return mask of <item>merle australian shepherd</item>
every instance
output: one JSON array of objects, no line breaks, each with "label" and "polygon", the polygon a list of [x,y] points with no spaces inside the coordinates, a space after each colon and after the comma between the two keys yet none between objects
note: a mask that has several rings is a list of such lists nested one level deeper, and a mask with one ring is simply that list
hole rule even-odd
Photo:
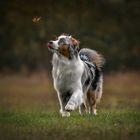
[{"label": "merle australian shepherd", "polygon": [[54,87],[57,93],[60,105],[60,112],[63,117],[68,117],[70,116],[70,112],[76,109],[77,108],[79,108],[79,113],[82,115],[86,113],[87,113],[87,107],[88,109],[90,114],[97,115],[96,106],[97,101],[99,101],[102,95],[103,80],[102,67],[104,63],[104,60],[102,56],[95,51],[87,48],[84,48],[79,51],[79,41],[74,38],[71,36],[65,34],[61,34],[56,40],[53,40],[49,41],[47,45],[49,50],[53,53],[53,57],[52,62],[53,65],[52,74],[54,82]]}]

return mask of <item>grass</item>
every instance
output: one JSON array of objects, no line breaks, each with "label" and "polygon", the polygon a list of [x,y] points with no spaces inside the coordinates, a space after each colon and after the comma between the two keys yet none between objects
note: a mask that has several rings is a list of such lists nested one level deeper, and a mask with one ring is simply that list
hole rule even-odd
[{"label": "grass", "polygon": [[79,114],[75,113],[69,118],[61,118],[58,113],[51,112],[45,113],[47,112],[30,112],[2,111],[0,113],[0,124],[1,128],[0,135],[0,139],[4,140],[13,139],[32,139],[37,140],[39,139],[44,140],[48,139],[53,140],[59,140],[57,139],[66,140],[72,140],[70,139],[77,140],[88,140],[95,139],[95,140],[107,138],[106,139],[124,140],[139,139],[140,135],[140,113],[136,111],[129,110],[113,111],[105,110],[101,110],[100,115],[96,116],[89,116],[89,115],[81,117]]},{"label": "grass", "polygon": [[140,93],[140,80],[138,74],[132,74],[128,73],[126,74],[121,74],[105,76],[104,85],[104,94],[100,104],[98,106],[98,116],[89,116],[91,115],[80,116],[77,111],[71,113],[71,117],[67,118],[63,118],[58,114],[59,107],[57,97],[53,89],[52,82],[46,75],[35,75],[28,77],[23,77],[18,75],[6,76],[0,76],[0,140],[60,140],[100,140],[104,139],[115,140],[136,140],[140,139]]}]

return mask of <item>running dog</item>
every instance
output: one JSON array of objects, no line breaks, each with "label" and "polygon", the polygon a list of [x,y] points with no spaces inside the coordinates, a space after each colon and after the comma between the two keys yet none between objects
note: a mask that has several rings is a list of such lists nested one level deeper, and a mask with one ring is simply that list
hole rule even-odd
[{"label": "running dog", "polygon": [[61,34],[56,40],[53,40],[49,41],[47,45],[49,50],[53,53],[52,66],[53,64],[52,74],[54,83],[54,87],[57,93],[60,105],[60,112],[63,118],[64,117],[68,117],[70,116],[70,112],[76,109],[77,108],[79,108],[79,112],[82,116],[83,115],[87,112],[87,108],[86,103],[88,103],[89,113],[95,115],[97,114],[96,109],[96,105],[97,101],[99,101],[102,95],[103,80],[102,67],[104,63],[104,58],[99,54],[95,51],[87,48],[81,49],[79,52],[79,41],[71,36],[65,34]]}]

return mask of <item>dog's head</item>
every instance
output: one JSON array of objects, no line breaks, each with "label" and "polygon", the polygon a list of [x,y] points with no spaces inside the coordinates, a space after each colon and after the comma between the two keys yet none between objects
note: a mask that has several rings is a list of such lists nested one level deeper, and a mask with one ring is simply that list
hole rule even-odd
[{"label": "dog's head", "polygon": [[61,34],[63,35],[61,35],[55,40],[53,40],[49,41],[47,45],[49,50],[54,53],[56,53],[60,56],[67,57],[65,58],[71,59],[75,56],[78,55],[79,48],[79,44],[80,42],[71,36],[69,35]]}]

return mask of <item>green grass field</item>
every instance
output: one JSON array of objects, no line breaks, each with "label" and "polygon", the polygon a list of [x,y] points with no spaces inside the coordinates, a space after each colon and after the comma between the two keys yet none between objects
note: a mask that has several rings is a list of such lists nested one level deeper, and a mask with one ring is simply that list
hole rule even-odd
[{"label": "green grass field", "polygon": [[139,139],[140,137],[140,113],[136,111],[129,110],[113,111],[105,110],[101,110],[99,115],[95,117],[96,116],[89,116],[89,115],[82,117],[78,115],[80,114],[75,113],[69,118],[62,118],[55,112],[31,112],[1,111],[0,114],[0,128],[1,126],[0,136],[2,140],[8,140],[13,139],[18,140],[22,139],[26,140],[49,140],[47,139],[54,140],[89,140],[93,139],[97,140],[102,139],[109,139],[114,140],[112,139],[119,140],[117,139],[124,140]]},{"label": "green grass field", "polygon": [[58,114],[59,107],[56,94],[53,88],[52,83],[47,76],[43,74],[39,75],[34,75],[29,77],[21,76],[0,76],[0,140],[65,140],[100,140],[104,139],[117,140],[136,140],[140,139],[140,93],[140,80],[138,74],[121,74],[113,75],[105,76],[104,85],[104,94],[102,99],[98,107],[98,115],[96,116],[84,115],[86,116],[80,116],[77,111],[71,112],[71,117],[67,118],[63,118]]}]

